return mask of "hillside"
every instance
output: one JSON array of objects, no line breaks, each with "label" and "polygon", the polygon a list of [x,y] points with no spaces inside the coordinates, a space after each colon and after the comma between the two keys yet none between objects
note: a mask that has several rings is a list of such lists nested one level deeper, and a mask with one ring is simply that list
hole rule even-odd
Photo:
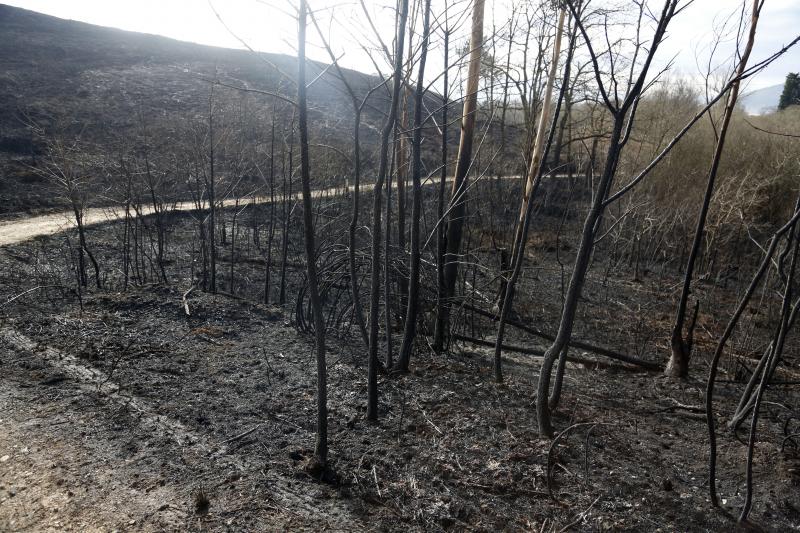
[{"label": "hillside", "polygon": [[[0,183],[0,192],[6,201],[0,212],[38,208],[36,198],[16,198],[20,184],[24,188],[36,179],[24,168],[14,162],[42,149],[31,136],[27,123],[72,129],[104,149],[110,137],[123,137],[128,129],[135,125],[142,111],[149,119],[171,124],[180,119],[202,118],[207,114],[211,87],[209,80],[215,77],[226,85],[270,91],[281,85],[281,92],[291,97],[294,90],[284,74],[294,77],[297,67],[295,58],[278,54],[264,54],[192,44],[154,35],[142,34],[65,20],[0,4],[0,164],[4,175]],[[322,74],[309,90],[309,103],[317,135],[342,137],[350,134],[351,105],[341,81],[321,64],[309,63],[308,79],[313,79]],[[377,83],[375,77],[347,70],[348,82],[360,92]],[[252,94],[256,104],[266,110],[273,102],[269,96]],[[378,123],[382,117],[375,109],[367,109],[364,124]],[[375,108],[381,108],[380,93],[375,95]],[[227,93],[236,95],[244,93],[226,88]]]},{"label": "hillside", "polygon": [[783,85],[779,84],[748,92],[741,97],[741,101],[742,105],[747,112],[752,115],[759,115],[771,112],[776,109],[781,93],[783,89]]},{"label": "hillside", "polygon": [[[256,54],[252,52],[199,45],[158,36],[125,31],[57,18],[0,4],[0,112],[5,125],[13,124],[14,113],[30,106],[56,106],[82,101],[104,101],[121,109],[141,102],[165,112],[191,110],[204,103],[209,91],[208,80],[216,75],[221,81],[240,86],[271,90],[281,83],[288,85],[283,74],[296,74],[296,58],[279,54]],[[329,73],[310,89],[312,108],[349,106],[340,81]],[[374,77],[347,70],[352,85],[360,89],[376,81]],[[311,79],[324,70],[324,65],[310,63]]]}]

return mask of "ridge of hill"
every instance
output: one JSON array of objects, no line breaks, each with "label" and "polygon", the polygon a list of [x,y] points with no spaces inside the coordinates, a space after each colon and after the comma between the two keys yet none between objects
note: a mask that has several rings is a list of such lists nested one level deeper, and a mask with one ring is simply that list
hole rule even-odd
[{"label": "ridge of hill", "polygon": [[783,84],[778,84],[749,92],[743,95],[740,99],[742,105],[747,113],[753,115],[760,115],[775,111],[777,107],[783,88]]},{"label": "ridge of hill", "polygon": [[[110,28],[55,17],[0,4],[0,110],[4,119],[28,100],[57,99],[64,101],[103,96],[113,98],[131,99],[137,96],[152,96],[154,106],[169,110],[182,103],[192,103],[182,92],[197,91],[207,94],[209,82],[215,75],[224,82],[239,82],[239,86],[273,90],[282,84],[291,96],[291,85],[297,69],[297,58],[288,55],[222,48],[180,41],[165,37]],[[318,107],[324,105],[349,105],[342,82],[321,63],[309,62],[309,76],[321,75],[320,83],[314,83],[309,92],[310,105]],[[343,69],[351,85],[360,92],[376,82],[376,77],[347,69]],[[177,95],[151,94],[147,92],[166,82],[165,88],[178,90]]]}]

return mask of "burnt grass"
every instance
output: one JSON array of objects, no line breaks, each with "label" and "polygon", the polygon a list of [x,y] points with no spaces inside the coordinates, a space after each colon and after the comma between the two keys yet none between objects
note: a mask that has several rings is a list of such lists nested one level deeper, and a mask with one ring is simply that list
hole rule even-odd
[{"label": "burnt grass", "polygon": [[[220,295],[196,290],[188,298],[191,316],[185,314],[181,296],[189,287],[195,222],[189,214],[173,214],[170,219],[168,263],[169,285],[149,280],[121,291],[117,246],[120,224],[91,227],[88,236],[103,268],[105,289],[75,292],[66,243],[70,232],[0,249],[0,275],[3,301],[35,286],[46,286],[0,308],[1,419],[0,462],[0,530],[109,530],[152,531],[337,530],[724,531],[736,528],[735,520],[709,505],[707,479],[708,439],[704,415],[693,409],[703,404],[708,357],[745,281],[697,282],[696,293],[702,300],[691,378],[681,382],[574,349],[581,363],[568,363],[564,395],[554,420],[558,432],[570,428],[555,444],[538,436],[534,400],[540,358],[505,352],[505,384],[493,383],[490,348],[454,342],[447,354],[435,355],[421,337],[408,375],[380,375],[380,420],[376,425],[365,422],[366,350],[346,319],[332,321],[328,336],[330,467],[325,473],[310,468],[315,430],[315,368],[312,337],[299,326],[295,297],[303,283],[299,224],[290,224],[288,301],[285,305],[262,304],[263,261],[242,218],[236,285],[228,283],[230,244],[220,246]],[[586,284],[576,338],[663,363],[680,274],[676,270],[650,265],[637,280],[626,262],[610,268],[597,261]],[[760,423],[755,456],[755,507],[752,518],[760,527],[775,531],[800,528],[800,454],[791,441],[781,449],[785,427],[796,428],[797,391],[788,385],[771,387]],[[724,428],[758,350],[774,323],[764,308],[746,317],[747,330],[725,357],[716,403],[720,432],[719,491],[728,511],[735,516],[744,498],[745,446]],[[563,276],[570,272],[572,226],[558,238],[559,213],[548,213],[546,204],[540,211],[543,229],[533,231],[516,309],[522,320],[548,331],[558,322]],[[465,283],[475,284],[476,303],[488,309],[497,287],[492,271],[468,268]],[[464,310],[458,313],[459,333],[492,340],[493,324]],[[798,380],[797,343],[790,340],[779,380]],[[61,365],[65,353],[96,374],[89,383]],[[317,220],[335,220],[345,212],[344,201],[330,200]],[[512,330],[507,343],[544,349],[543,341]],[[473,243],[475,263],[495,260]],[[31,340],[26,348],[9,331]]]}]

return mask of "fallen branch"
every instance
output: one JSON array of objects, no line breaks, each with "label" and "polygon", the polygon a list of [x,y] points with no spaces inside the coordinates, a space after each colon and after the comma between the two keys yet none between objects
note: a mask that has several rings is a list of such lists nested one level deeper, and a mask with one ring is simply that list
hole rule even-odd
[{"label": "fallen branch", "polygon": [[[472,482],[459,479],[453,479],[449,481],[460,486],[482,489],[481,490],[494,494],[498,493],[498,487],[489,485]],[[543,491],[539,491],[523,488],[516,484],[513,489],[514,492],[533,496],[545,497],[549,496],[548,492]]]},{"label": "fallen branch", "polygon": [[673,403],[674,404],[651,412],[654,414],[668,412],[672,412],[680,410],[685,411],[692,413],[696,413],[705,415],[705,406],[699,406],[689,405],[683,404],[674,399],[670,398]]},{"label": "fallen branch", "polygon": [[[570,347],[576,348],[634,365],[653,371],[663,371],[661,364],[645,360],[581,341],[572,339],[569,343]],[[555,340],[555,336],[526,325],[516,320],[508,319],[507,324],[527,333],[552,342]],[[464,308],[497,322],[500,319],[495,314],[485,310],[469,304],[464,304]]]},{"label": "fallen branch", "polygon": [[[529,355],[536,357],[541,357],[544,355],[544,351],[539,349],[503,344],[501,348],[505,351],[509,351]],[[480,346],[492,347],[496,346],[494,342],[458,334],[453,334],[452,337],[455,340],[464,342]]]},{"label": "fallen branch", "polygon": [[0,309],[11,303],[21,297],[35,291],[40,289],[51,288],[63,288],[63,285],[44,285],[40,286],[37,286],[27,290],[12,297],[5,302],[0,305]]},{"label": "fallen branch", "polygon": [[186,315],[187,316],[191,316],[190,308],[189,307],[188,302],[188,298],[191,293],[196,289],[196,285],[192,285],[186,292],[184,292],[182,297],[182,301]]},{"label": "fallen branch", "polygon": [[259,429],[263,424],[258,424],[252,428],[233,437],[223,441],[223,444],[228,444],[234,442],[243,438],[253,433]]},{"label": "fallen branch", "polygon": [[[537,357],[543,357],[544,351],[539,349],[503,344],[501,350],[506,351],[520,353]],[[495,342],[476,338],[458,334],[453,334],[452,339],[481,346],[495,348]],[[593,359],[574,356],[568,356],[567,360],[571,362],[587,365],[592,365],[596,367],[604,367],[615,366],[618,368],[628,368],[601,362]]]}]

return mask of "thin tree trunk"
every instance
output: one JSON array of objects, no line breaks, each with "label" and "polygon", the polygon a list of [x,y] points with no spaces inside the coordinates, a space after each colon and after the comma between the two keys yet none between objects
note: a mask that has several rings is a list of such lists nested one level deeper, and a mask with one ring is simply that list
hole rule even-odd
[{"label": "thin tree trunk", "polygon": [[380,157],[378,175],[374,186],[371,263],[369,333],[368,384],[368,394],[366,419],[372,421],[377,420],[378,397],[377,382],[378,361],[380,280],[382,191],[387,171],[389,155],[389,142],[395,125],[402,81],[402,72],[405,31],[408,14],[409,0],[401,0],[399,13],[397,19],[397,33],[392,98],[388,115],[381,134]]},{"label": "thin tree trunk", "polygon": [[353,304],[353,311],[357,325],[362,337],[365,347],[369,348],[369,338],[359,292],[356,263],[356,249],[357,245],[356,236],[360,206],[361,151],[360,144],[360,132],[362,111],[360,106],[356,106],[354,121],[354,139],[353,158],[354,178],[351,219],[348,231],[348,258],[350,287]]},{"label": "thin tree trunk", "polygon": [[298,127],[300,140],[301,176],[306,262],[309,290],[314,322],[316,360],[317,366],[317,427],[315,449],[315,458],[322,467],[326,464],[328,451],[327,430],[327,372],[325,348],[325,326],[317,279],[315,235],[313,224],[313,211],[310,182],[310,170],[307,113],[305,41],[306,31],[307,7],[306,0],[300,0],[298,36]]},{"label": "thin tree trunk", "polygon": [[[734,75],[737,79],[732,83],[726,104],[707,180],[707,185],[696,227],[691,251],[688,259],[680,298],[670,340],[671,356],[665,370],[665,374],[671,377],[684,377],[688,375],[689,363],[691,355],[691,347],[683,333],[695,264],[698,256],[703,239],[705,224],[713,195],[715,183],[730,123],[738,96],[740,84],[738,78],[744,72],[749,57],[753,47],[758,20],[762,0],[753,0],[753,10],[748,39],[744,51],[738,64]],[[691,330],[686,336],[691,336]]]},{"label": "thin tree trunk", "polygon": [[215,227],[216,221],[215,173],[215,156],[214,141],[213,118],[213,85],[209,105],[209,170],[210,170],[208,187],[210,212],[209,217],[209,229],[208,233],[209,239],[210,261],[210,289],[212,293],[216,293],[216,231]]},{"label": "thin tree trunk", "polygon": [[424,84],[424,78],[430,32],[430,8],[431,0],[425,0],[423,18],[423,34],[414,108],[414,130],[412,144],[412,209],[411,232],[410,270],[406,315],[404,334],[397,365],[398,370],[407,372],[416,333],[419,298],[420,272],[420,250],[421,186],[421,174],[422,170],[421,153],[422,131],[422,110],[425,91]]},{"label": "thin tree trunk", "polygon": [[393,327],[392,304],[392,284],[394,277],[391,273],[392,253],[392,233],[391,229],[392,209],[392,181],[395,171],[398,153],[397,152],[399,144],[397,141],[399,128],[395,127],[394,136],[395,141],[391,143],[392,151],[390,167],[388,172],[385,186],[386,192],[386,208],[385,237],[384,250],[385,250],[383,267],[384,277],[384,310],[385,332],[386,366],[390,368],[394,365],[393,348],[393,340],[392,331]]},{"label": "thin tree trunk", "polygon": [[[449,44],[450,34],[449,27],[445,27],[444,38],[444,67],[442,101],[442,127],[441,150],[441,167],[437,209],[437,246],[436,250],[437,282],[436,312],[434,330],[434,346],[440,350],[444,348],[443,335],[446,326],[444,322],[445,304],[445,290],[444,273],[446,242],[446,236],[444,220],[444,206],[448,165],[448,147],[449,67]],[[447,12],[445,12],[445,24],[447,24]]]},{"label": "thin tree trunk", "polygon": [[[396,163],[397,195],[397,254],[402,262],[405,256],[406,242],[406,215],[407,185],[409,169],[408,151],[409,119],[409,111],[410,89],[404,79],[405,90],[403,92],[403,99],[400,126],[396,139],[397,158]],[[399,305],[402,309],[405,304],[405,299],[408,287],[407,280],[401,272],[396,278],[398,287]],[[408,41],[408,53],[410,59],[412,52],[410,35]]]},{"label": "thin tree trunk", "polygon": [[[562,8],[559,13],[553,57],[545,91],[543,106],[539,118],[535,139],[531,150],[530,163],[520,209],[520,213],[512,249],[512,272],[505,289],[504,299],[500,311],[494,357],[494,368],[495,380],[499,383],[503,381],[502,366],[502,345],[504,334],[505,323],[511,311],[516,283],[520,273],[532,212],[533,198],[541,182],[547,150],[552,142],[555,124],[551,125],[547,140],[545,140],[545,129],[549,119],[553,88],[557,72],[566,10]],[[559,94],[553,121],[557,120],[560,106],[569,78],[569,70],[572,52],[572,45],[570,45],[563,81]]]},{"label": "thin tree trunk", "polygon": [[130,207],[130,183],[129,180],[126,190],[125,211],[124,224],[123,251],[124,291],[127,291],[129,283],[130,273],[130,228],[131,224]]},{"label": "thin tree trunk", "polygon": [[470,56],[465,100],[463,106],[461,136],[451,197],[446,236],[446,246],[444,276],[443,304],[441,311],[441,320],[437,322],[437,330],[434,336],[434,350],[441,351],[444,346],[444,340],[448,333],[451,301],[455,293],[456,282],[458,275],[458,266],[466,209],[464,197],[467,185],[467,175],[471,165],[476,116],[483,38],[484,0],[475,0],[473,8],[472,29],[470,41]]},{"label": "thin tree trunk", "polygon": [[[281,258],[281,273],[279,303],[283,306],[286,302],[286,280],[288,257],[288,236],[291,214],[291,209],[289,206],[292,196],[293,164],[294,134],[294,125],[295,115],[293,114],[291,122],[290,140],[288,156],[288,170],[284,166],[284,175],[283,186],[284,198],[283,221],[282,249]],[[287,173],[288,175],[288,191],[287,188]]]},{"label": "thin tree trunk", "polygon": [[271,126],[270,157],[270,168],[269,172],[270,188],[270,215],[265,272],[264,303],[269,305],[269,299],[271,284],[272,250],[274,236],[276,207],[275,204],[275,180],[274,172],[275,166],[274,162],[275,146],[275,125],[276,121],[275,112],[275,104],[273,107]]},{"label": "thin tree trunk", "polygon": [[239,199],[237,195],[232,218],[231,231],[231,245],[229,269],[229,288],[231,295],[235,295],[235,275],[236,253],[236,244],[237,218],[239,209]]}]

